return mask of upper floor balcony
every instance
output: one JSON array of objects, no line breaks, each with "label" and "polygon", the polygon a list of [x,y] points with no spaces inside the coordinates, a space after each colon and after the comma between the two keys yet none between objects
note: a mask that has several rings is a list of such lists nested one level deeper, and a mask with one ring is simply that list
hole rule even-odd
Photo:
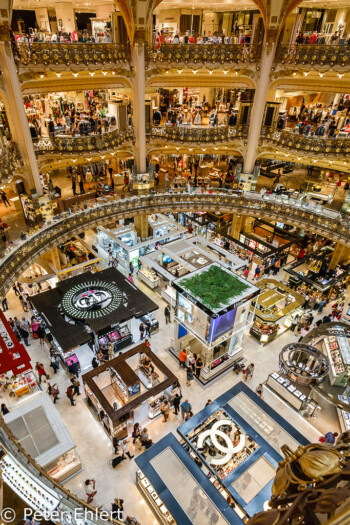
[{"label": "upper floor balcony", "polygon": [[67,135],[58,135],[54,137],[45,137],[34,139],[34,149],[37,154],[52,153],[68,153],[101,151],[106,150],[120,146],[125,143],[134,139],[132,126],[121,129],[117,129],[101,134],[97,134],[85,135],[74,137]]},{"label": "upper floor balcony", "polygon": [[43,66],[53,65],[58,66],[69,66],[74,65],[78,66],[85,65],[96,65],[104,66],[110,64],[129,64],[131,57],[130,46],[121,44],[107,43],[89,43],[85,44],[81,43],[42,43],[38,42],[36,43],[19,43],[14,46],[14,56],[18,64],[24,66],[32,66],[36,65]]},{"label": "upper floor balcony", "polygon": [[251,63],[260,59],[261,51],[261,46],[249,44],[155,44],[146,46],[145,57],[147,65],[156,64],[162,64],[166,66],[174,66],[180,64],[212,65],[219,64],[225,64],[230,65],[238,63]]},{"label": "upper floor balcony", "polygon": [[164,125],[166,126],[154,127],[148,135],[150,139],[157,139],[165,142],[169,141],[183,143],[193,143],[204,144],[212,143],[229,142],[235,139],[241,139],[247,137],[248,131],[248,126],[232,126],[225,125],[214,127],[175,126],[171,125]]},{"label": "upper floor balcony", "polygon": [[286,65],[290,64],[300,66],[308,65],[315,66],[337,66],[341,67],[350,66],[350,45],[345,44],[339,45],[321,45],[296,44],[292,45],[277,46],[275,58],[275,62],[279,65]]},{"label": "upper floor balcony", "polygon": [[261,140],[269,143],[273,143],[281,147],[285,147],[291,150],[309,152],[315,154],[327,154],[339,157],[346,157],[350,152],[350,139],[348,138],[319,137],[314,135],[312,136],[300,135],[299,133],[287,130],[277,130],[273,128],[266,127],[262,129]]}]

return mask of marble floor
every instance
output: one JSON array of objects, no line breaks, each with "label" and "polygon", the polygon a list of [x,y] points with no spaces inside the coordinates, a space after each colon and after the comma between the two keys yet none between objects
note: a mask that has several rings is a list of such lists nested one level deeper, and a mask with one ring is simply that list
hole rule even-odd
[{"label": "marble floor", "polygon": [[[93,502],[97,507],[103,506],[106,510],[110,510],[113,499],[117,497],[124,499],[124,516],[129,515],[135,516],[142,525],[158,524],[157,520],[136,487],[135,482],[136,465],[133,459],[124,461],[114,470],[109,463],[113,456],[111,441],[87,405],[82,387],[81,395],[76,398],[76,406],[71,406],[65,394],[69,381],[67,373],[61,367],[56,375],[51,375],[52,370],[49,366],[48,346],[39,344],[37,340],[30,338],[31,345],[28,349],[34,367],[36,361],[42,362],[50,373],[51,383],[56,382],[60,390],[60,399],[55,404],[76,445],[76,450],[83,464],[83,471],[66,482],[65,486],[85,500],[84,481],[89,478],[95,478],[97,493]],[[229,370],[217,380],[204,387],[196,381],[192,382],[190,387],[186,386],[185,372],[167,350],[174,335],[174,324],[166,325],[163,313],[166,304],[160,296],[138,280],[136,275],[135,282],[148,296],[159,304],[159,310],[155,313],[160,325],[159,331],[151,337],[150,341],[152,349],[157,355],[177,376],[182,387],[183,399],[190,400],[194,414],[204,407],[208,399],[214,399],[243,379],[243,375],[236,375]],[[258,384],[265,381],[269,373],[278,369],[278,355],[282,347],[289,342],[297,340],[297,336],[288,331],[266,346],[261,346],[246,333],[243,340],[244,355],[249,362],[255,362],[255,371],[253,377],[248,382],[249,387],[255,390]],[[321,433],[332,431],[340,431],[337,418],[325,411],[326,417],[321,416],[316,422],[310,422],[302,418],[278,397],[265,388],[263,397],[267,403],[282,415],[311,441],[317,441]],[[182,422],[181,415],[176,416],[172,411],[166,424],[159,417],[147,424],[150,436],[154,443],[171,431],[178,438],[176,429]],[[23,312],[19,301],[12,290],[8,295],[10,310],[6,313],[7,317],[13,316],[30,318],[30,313]],[[131,326],[136,345],[139,338],[138,321],[133,320]],[[135,456],[142,452],[131,444],[130,449]],[[278,278],[283,279],[284,272],[280,270]],[[47,385],[43,384],[43,390],[46,391]],[[95,237],[91,234],[89,241]]]}]

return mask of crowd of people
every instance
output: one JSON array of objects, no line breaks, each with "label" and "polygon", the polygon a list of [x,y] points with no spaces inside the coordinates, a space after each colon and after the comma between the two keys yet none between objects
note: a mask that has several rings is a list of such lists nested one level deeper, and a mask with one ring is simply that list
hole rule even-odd
[{"label": "crowd of people", "polygon": [[350,34],[342,34],[342,32],[337,30],[332,34],[326,34],[322,32],[310,31],[306,32],[300,31],[297,36],[295,42],[296,44],[313,45],[333,45],[350,44]]},{"label": "crowd of people", "polygon": [[348,107],[339,106],[335,105],[331,105],[326,108],[321,104],[317,106],[308,108],[303,103],[300,108],[291,108],[289,114],[289,126],[293,127],[293,132],[300,135],[309,136],[333,138],[337,138],[340,132],[343,130],[350,135],[350,112]]},{"label": "crowd of people", "polygon": [[35,29],[27,33],[12,35],[12,41],[19,44],[26,43],[26,44],[51,42],[52,43],[74,43],[78,44],[80,43],[84,44],[89,43],[110,43],[112,40],[110,31],[106,30],[95,32],[95,35],[90,34],[87,29],[81,30],[75,30],[71,32],[61,30],[50,32]]},{"label": "crowd of people", "polygon": [[162,30],[154,33],[153,40],[159,47],[163,44],[250,44],[251,38],[251,32],[247,30],[239,31],[238,26],[230,34],[226,34],[224,29],[219,35],[219,32],[203,31],[203,34],[197,35],[190,31],[186,31],[184,34],[177,30],[173,35],[168,35]]}]

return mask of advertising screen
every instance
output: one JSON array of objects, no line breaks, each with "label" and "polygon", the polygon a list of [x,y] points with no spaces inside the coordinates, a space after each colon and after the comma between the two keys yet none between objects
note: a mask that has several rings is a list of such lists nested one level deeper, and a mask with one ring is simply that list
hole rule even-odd
[{"label": "advertising screen", "polygon": [[169,256],[165,254],[163,254],[162,261],[164,264],[165,262],[168,263],[173,262],[173,259]]},{"label": "advertising screen", "polygon": [[186,299],[183,296],[179,295],[179,306],[183,308],[187,313],[191,314],[192,312],[192,306],[191,302],[190,302]]},{"label": "advertising screen", "polygon": [[221,336],[230,330],[231,330],[234,325],[236,316],[237,309],[236,308],[226,313],[219,317],[212,320],[210,330],[210,342],[213,342]]}]

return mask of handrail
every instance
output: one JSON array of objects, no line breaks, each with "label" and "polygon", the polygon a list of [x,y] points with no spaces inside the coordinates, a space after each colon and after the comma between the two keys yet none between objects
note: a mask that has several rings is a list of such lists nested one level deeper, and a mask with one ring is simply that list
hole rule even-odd
[{"label": "handrail", "polygon": [[150,44],[146,46],[145,55],[145,59],[147,63],[156,62],[181,63],[224,63],[253,62],[259,59],[261,55],[261,46],[250,44],[160,44]]},{"label": "handrail", "polygon": [[[74,515],[74,510],[81,509],[87,513],[84,516],[84,521],[89,524],[102,525],[108,523],[116,525],[122,525],[122,521],[111,518],[105,520],[105,514],[101,520],[99,517],[100,511],[80,498],[69,490],[62,486],[55,480],[26,452],[4,420],[0,415],[0,442],[4,451],[12,454],[25,471],[29,472],[33,476],[40,479],[48,488],[52,489],[60,496],[61,500],[57,511],[62,514],[66,513]],[[95,519],[90,519],[92,515]]]},{"label": "handrail", "polygon": [[226,213],[232,213],[277,219],[288,224],[298,224],[302,227],[312,230],[346,245],[350,246],[350,219],[335,210],[293,199],[284,200],[280,195],[266,195],[264,199],[260,194],[254,193],[237,194],[232,191],[213,189],[203,193],[199,190],[191,193],[179,192],[168,192],[142,195],[103,203],[71,215],[63,214],[51,224],[47,224],[44,228],[36,232],[24,241],[18,241],[17,245],[7,251],[4,258],[0,260],[0,296],[4,296],[16,279],[40,254],[47,252],[50,247],[56,245],[65,235],[79,232],[105,222],[109,222],[113,218],[134,216],[138,214],[161,212],[167,211],[202,210],[215,211],[220,210]]},{"label": "handrail", "polygon": [[320,45],[298,44],[292,44],[285,46],[279,46],[276,51],[275,60],[276,63],[289,64],[287,63],[299,64],[332,65],[342,65],[340,66],[350,65],[350,46],[345,44],[341,45]]},{"label": "handrail", "polygon": [[14,44],[13,50],[15,59],[18,63],[23,65],[36,64],[45,64],[43,65],[53,64],[57,65],[61,64],[68,65],[122,63],[129,63],[131,56],[130,46],[124,44],[106,43],[54,43],[50,42],[46,43],[34,42],[36,43],[22,43]]},{"label": "handrail", "polygon": [[118,146],[129,140],[133,140],[133,128],[130,126],[126,128],[117,129],[101,134],[74,137],[70,136],[60,137],[44,137],[33,140],[35,153],[40,154],[54,152],[77,152],[98,150],[98,151]]},{"label": "handrail", "polygon": [[313,152],[330,153],[341,156],[350,153],[350,140],[347,138],[341,139],[330,137],[324,137],[300,135],[297,131],[297,128],[294,128],[296,131],[278,130],[274,128],[262,127],[261,138],[271,142],[277,143],[283,146],[294,149]]},{"label": "handrail", "polygon": [[245,138],[248,133],[248,126],[237,126],[233,127],[225,125],[214,127],[209,127],[205,128],[195,127],[180,126],[164,125],[166,126],[154,127],[152,128],[148,135],[150,138],[163,139],[184,142],[222,142],[237,138]]}]

